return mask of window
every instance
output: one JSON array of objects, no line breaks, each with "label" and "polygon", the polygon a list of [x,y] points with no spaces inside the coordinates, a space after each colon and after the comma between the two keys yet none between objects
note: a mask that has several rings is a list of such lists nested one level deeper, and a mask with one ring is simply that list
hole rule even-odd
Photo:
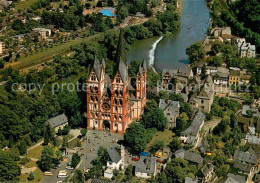
[{"label": "window", "polygon": [[204,100],[201,100],[202,105],[204,102]]}]

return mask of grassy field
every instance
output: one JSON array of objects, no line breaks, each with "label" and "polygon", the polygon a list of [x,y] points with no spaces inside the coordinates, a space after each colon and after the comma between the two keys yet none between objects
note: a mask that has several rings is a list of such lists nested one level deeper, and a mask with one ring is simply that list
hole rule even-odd
[{"label": "grassy field", "polygon": [[19,4],[15,7],[16,11],[20,10],[18,9],[23,10],[29,7],[34,3],[38,1],[36,0],[27,0],[23,1],[19,1]]},{"label": "grassy field", "polygon": [[30,158],[40,159],[42,152],[43,148],[40,144],[40,146],[38,146],[29,151],[27,157]]},{"label": "grassy field", "polygon": [[37,52],[39,53],[34,53],[31,55],[26,56],[28,57],[22,56],[21,57],[18,62],[9,63],[5,65],[5,69],[6,68],[10,66],[14,69],[16,70],[20,70],[24,69],[43,63],[50,61],[56,56],[59,55],[66,55],[70,53],[70,47],[78,44],[82,42],[88,41],[94,38],[100,34],[95,34],[95,35],[84,38],[79,37],[73,40],[71,40],[65,43],[58,43],[51,48],[50,47],[42,51]]},{"label": "grassy field", "polygon": [[169,144],[172,140],[175,135],[171,130],[166,129],[165,131],[161,132],[162,131],[157,131],[154,135],[152,139],[148,145],[147,143],[147,148],[148,148],[156,141],[163,141],[165,146],[169,145]]}]

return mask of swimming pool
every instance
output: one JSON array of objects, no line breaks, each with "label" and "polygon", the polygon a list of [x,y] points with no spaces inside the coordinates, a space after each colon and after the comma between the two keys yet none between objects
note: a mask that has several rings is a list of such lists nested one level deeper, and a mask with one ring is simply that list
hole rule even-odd
[{"label": "swimming pool", "polygon": [[111,16],[111,17],[115,16],[114,11],[116,10],[114,9],[101,9],[103,10],[99,11],[103,16]]}]

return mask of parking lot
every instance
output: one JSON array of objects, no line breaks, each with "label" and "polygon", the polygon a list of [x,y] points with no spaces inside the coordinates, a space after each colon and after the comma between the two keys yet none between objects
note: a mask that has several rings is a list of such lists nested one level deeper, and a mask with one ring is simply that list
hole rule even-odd
[{"label": "parking lot", "polygon": [[[123,134],[112,133],[103,131],[98,131],[88,130],[86,137],[86,138],[83,139],[81,143],[81,147],[69,148],[67,150],[68,154],[65,155],[65,161],[62,162],[60,167],[56,169],[50,170],[54,173],[53,174],[52,176],[45,176],[43,180],[44,183],[56,183],[57,181],[64,180],[64,178],[57,178],[58,172],[61,170],[65,170],[66,164],[71,162],[71,160],[73,152],[78,152],[79,155],[81,155],[81,160],[78,166],[79,170],[83,171],[83,169],[88,169],[92,167],[91,161],[97,158],[97,152],[99,148],[99,147],[110,148],[112,144],[119,140],[123,140]],[[67,170],[70,177],[73,172],[73,170]],[[131,157],[128,155],[126,155],[126,160],[129,160]]]}]

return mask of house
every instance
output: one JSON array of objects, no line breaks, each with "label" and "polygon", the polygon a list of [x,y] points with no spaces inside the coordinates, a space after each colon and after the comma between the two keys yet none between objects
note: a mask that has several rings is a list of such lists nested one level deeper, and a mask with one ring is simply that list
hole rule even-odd
[{"label": "house", "polygon": [[136,177],[145,178],[151,178],[151,177],[156,175],[156,157],[150,157],[140,156],[140,158],[137,163],[135,167],[135,175]]},{"label": "house", "polygon": [[213,81],[215,85],[227,85],[229,80],[229,73],[228,73],[217,72],[213,74]]},{"label": "house", "polygon": [[250,111],[254,117],[260,117],[260,112],[259,112],[257,107],[251,107],[248,105],[243,105],[242,114],[244,116],[248,116],[248,112]]},{"label": "house", "polygon": [[181,134],[180,139],[186,143],[193,145],[196,148],[198,144],[198,142],[200,138],[200,131],[203,125],[204,125],[205,115],[199,110],[198,110],[195,115],[195,116],[192,121],[190,127],[188,127],[185,131],[181,132]]},{"label": "house", "polygon": [[238,151],[240,150],[235,150],[235,151],[234,155],[233,160],[238,163],[247,164],[253,166],[254,166],[258,165],[259,161],[258,156],[251,152],[246,151],[248,152]]},{"label": "house", "polygon": [[51,29],[41,28],[34,28],[33,31],[35,32],[39,32],[42,38],[45,39],[46,39],[51,36]]},{"label": "house", "polygon": [[230,70],[229,79],[229,85],[235,85],[239,83],[240,81],[240,70]]},{"label": "house", "polygon": [[62,115],[59,115],[46,121],[45,123],[46,125],[49,124],[53,129],[54,127],[55,132],[57,133],[59,129],[63,129],[65,125],[68,125],[68,119],[66,115],[64,114],[60,114]]},{"label": "house", "polygon": [[197,178],[185,177],[185,179],[184,183],[198,183],[198,179]]},{"label": "house", "polygon": [[40,16],[36,16],[31,18],[33,19],[31,20],[40,21],[41,19],[41,17]]},{"label": "house", "polygon": [[119,146],[115,144],[109,149],[108,150],[109,160],[107,162],[107,166],[109,169],[116,170],[114,169],[119,170],[120,168],[124,169],[124,160],[125,150],[123,145]]},{"label": "house", "polygon": [[251,45],[251,44],[246,42],[245,38],[237,38],[236,41],[236,45],[237,51],[241,58],[243,57],[254,58],[255,58],[256,54],[256,49],[255,45]]},{"label": "house", "polygon": [[5,43],[1,41],[0,42],[0,55],[6,54],[5,53],[6,49],[5,48]]},{"label": "house", "polygon": [[177,73],[177,74],[176,78],[177,82],[178,83],[186,85],[189,82],[187,81],[193,77],[193,72],[191,68],[189,66],[188,64],[188,66],[184,66],[180,68],[179,69]]},{"label": "house", "polygon": [[113,175],[113,170],[108,168],[104,171],[104,177],[110,179],[112,179]]},{"label": "house", "polygon": [[249,83],[251,78],[251,73],[247,72],[247,70],[245,69],[241,71],[240,74],[240,81],[243,83]]},{"label": "house", "polygon": [[254,135],[248,134],[246,135],[246,139],[249,144],[260,145],[260,137]]},{"label": "house", "polygon": [[168,123],[168,128],[172,128],[176,127],[176,120],[179,115],[180,104],[179,101],[175,101],[169,100],[160,99],[159,104],[159,109],[160,107],[163,111],[167,119]]},{"label": "house", "polygon": [[207,76],[205,80],[203,85],[200,90],[195,92],[190,98],[189,102],[194,109],[199,109],[209,113],[211,109],[211,106],[213,102],[214,98],[214,84],[211,75],[207,75]]},{"label": "house", "polygon": [[190,162],[191,163],[195,164],[198,168],[199,170],[202,167],[203,163],[203,157],[202,159],[201,155],[182,149],[178,149],[180,150],[177,150],[174,154],[176,158],[181,158]]},{"label": "house", "polygon": [[25,34],[19,34],[21,35],[17,35],[13,36],[13,38],[19,40],[17,41],[22,42],[24,40]]},{"label": "house", "polygon": [[214,165],[212,163],[208,163],[206,164],[202,167],[200,171],[201,171],[202,175],[202,182],[209,182],[211,179],[213,175],[214,171]]},{"label": "house", "polygon": [[206,73],[207,75],[215,73],[218,71],[217,67],[213,66],[206,66]]},{"label": "house", "polygon": [[202,71],[202,67],[203,67],[205,63],[201,61],[199,62],[193,62],[191,65],[192,70],[195,76],[196,75],[200,75]]},{"label": "house", "polygon": [[177,74],[178,70],[167,69],[163,69],[162,74],[162,79],[161,84],[162,88],[167,90],[169,89],[169,85],[170,83],[173,84],[173,81]]},{"label": "house", "polygon": [[228,176],[224,183],[246,183],[246,181],[245,176],[237,175],[229,173],[228,172]]}]

